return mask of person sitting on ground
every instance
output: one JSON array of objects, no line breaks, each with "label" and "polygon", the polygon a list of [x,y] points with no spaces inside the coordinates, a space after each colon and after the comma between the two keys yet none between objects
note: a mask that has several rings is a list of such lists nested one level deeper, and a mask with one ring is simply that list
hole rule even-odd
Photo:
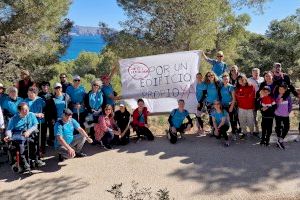
[{"label": "person sitting on ground", "polygon": [[[175,144],[177,141],[177,133],[178,131],[181,135],[182,134],[188,131],[192,128],[193,125],[192,120],[189,115],[189,112],[183,107],[185,107],[185,103],[183,99],[179,99],[181,100],[178,100],[178,108],[173,110],[172,111],[168,119],[169,125],[168,137],[170,141],[170,143]],[[184,123],[185,118],[186,119],[189,121],[186,123]]]},{"label": "person sitting on ground", "polygon": [[101,144],[106,150],[112,149],[112,142],[114,138],[114,137],[118,137],[121,135],[121,131],[119,127],[117,127],[117,125],[114,119],[113,114],[113,110],[112,106],[108,104],[105,108],[104,110],[104,114],[100,116],[97,125],[96,123],[94,127],[95,133],[95,140]]},{"label": "person sitting on ground", "polygon": [[138,108],[136,108],[133,112],[133,119],[132,126],[134,131],[136,131],[138,141],[140,140],[142,135],[146,137],[149,140],[154,140],[154,136],[152,132],[149,130],[148,119],[149,112],[147,108],[144,103],[144,100],[142,99],[138,99],[137,104],[138,102]]},{"label": "person sitting on ground", "polygon": [[8,119],[12,117],[16,114],[18,113],[18,108],[17,110],[18,105],[24,100],[20,97],[18,97],[18,89],[15,87],[10,87],[7,89],[8,97],[4,99],[2,103],[2,107],[3,113],[6,119]]},{"label": "person sitting on ground", "polygon": [[5,142],[13,141],[17,143],[17,148],[19,149],[20,155],[21,166],[25,172],[30,170],[30,162],[29,164],[26,158],[25,145],[25,143],[30,136],[33,140],[33,144],[32,145],[32,141],[30,145],[34,147],[34,152],[30,152],[30,158],[33,159],[38,167],[44,166],[45,164],[44,162],[40,160],[39,153],[36,148],[38,144],[38,137],[33,134],[33,133],[37,131],[38,127],[37,128],[38,123],[37,119],[34,113],[30,112],[27,104],[28,103],[22,102],[18,105],[17,110],[18,108],[18,113],[13,116],[9,121],[6,131],[6,136],[4,139]]},{"label": "person sitting on ground", "polygon": [[[83,157],[87,156],[86,154],[82,152],[82,149],[86,140],[90,143],[94,142],[80,126],[78,122],[72,118],[73,112],[69,109],[64,109],[63,113],[63,117],[56,122],[54,127],[55,143],[54,145],[58,152],[59,157],[59,161],[64,161],[62,160],[77,157]],[[75,129],[79,132],[79,134],[73,135],[73,133]]]},{"label": "person sitting on ground", "polygon": [[208,58],[204,52],[203,50],[202,53],[202,54],[205,60],[212,65],[212,69],[211,70],[218,76],[216,77],[221,77],[223,73],[224,73],[228,71],[228,67],[226,63],[222,60],[224,60],[224,55],[222,51],[218,51],[217,54],[217,59],[214,59]]},{"label": "person sitting on ground", "polygon": [[130,130],[131,116],[126,107],[125,102],[121,101],[119,105],[119,110],[116,111],[114,115],[114,118],[118,127],[120,128],[121,132],[122,133],[118,136],[120,137],[115,137],[115,139],[114,143],[124,145],[128,144],[130,141]]},{"label": "person sitting on ground", "polygon": [[217,139],[219,139],[222,137],[224,137],[225,141],[225,146],[228,147],[229,145],[228,137],[227,132],[230,126],[229,125],[229,121],[230,121],[228,112],[222,108],[221,102],[219,101],[215,101],[214,103],[214,107],[215,109],[212,114],[212,117],[215,134]]},{"label": "person sitting on ground", "polygon": [[28,104],[29,110],[30,112],[34,113],[37,119],[40,126],[38,127],[42,130],[39,130],[41,134],[39,137],[41,137],[40,143],[37,147],[41,147],[41,149],[39,148],[38,149],[42,154],[43,155],[45,154],[46,146],[47,124],[46,126],[45,119],[44,111],[46,104],[45,102],[41,97],[37,96],[38,92],[38,88],[34,87],[30,87],[28,90],[28,98],[27,98],[23,101],[26,102]]}]

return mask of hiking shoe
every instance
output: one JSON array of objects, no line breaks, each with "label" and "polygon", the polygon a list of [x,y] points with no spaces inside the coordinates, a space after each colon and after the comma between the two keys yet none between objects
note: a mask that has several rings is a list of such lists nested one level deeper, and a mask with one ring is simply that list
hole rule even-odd
[{"label": "hiking shoe", "polygon": [[87,154],[80,152],[75,154],[77,155],[74,157],[86,157],[87,155]]},{"label": "hiking shoe", "polygon": [[105,150],[109,150],[113,149],[111,145],[107,144],[103,145],[103,147]]},{"label": "hiking shoe", "polygon": [[41,160],[37,160],[35,161],[36,167],[41,167],[46,165],[46,163]]},{"label": "hiking shoe", "polygon": [[260,145],[265,145],[265,141],[263,140],[261,140]]}]

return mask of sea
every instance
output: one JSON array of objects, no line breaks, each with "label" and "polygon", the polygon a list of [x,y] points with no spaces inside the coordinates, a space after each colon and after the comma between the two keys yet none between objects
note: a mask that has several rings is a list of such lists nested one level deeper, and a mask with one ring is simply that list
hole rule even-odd
[{"label": "sea", "polygon": [[89,36],[79,36],[73,35],[70,44],[65,54],[65,55],[60,58],[60,61],[68,61],[75,60],[82,51],[100,53],[105,46],[105,42],[102,36],[101,35]]}]

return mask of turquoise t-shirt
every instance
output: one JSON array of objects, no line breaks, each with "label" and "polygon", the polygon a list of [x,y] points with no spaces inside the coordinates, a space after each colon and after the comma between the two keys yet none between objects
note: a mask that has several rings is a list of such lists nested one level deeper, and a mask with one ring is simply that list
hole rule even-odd
[{"label": "turquoise t-shirt", "polygon": [[182,112],[179,111],[179,109],[174,109],[171,113],[170,115],[172,116],[172,122],[175,128],[180,128],[180,127],[182,124],[184,120],[189,114],[190,113],[186,110],[185,110]]},{"label": "turquoise t-shirt", "polygon": [[60,145],[60,143],[58,141],[56,136],[62,136],[66,143],[69,144],[73,141],[73,135],[74,129],[78,129],[80,126],[78,122],[74,119],[72,118],[71,120],[64,124],[62,120],[60,120],[55,123],[54,130],[55,140],[54,144],[55,148],[59,147]]},{"label": "turquoise t-shirt", "polygon": [[[76,104],[78,103],[82,105],[84,101],[85,93],[86,95],[84,87],[80,85],[78,88],[74,88],[74,87],[75,86],[71,85],[67,87],[66,93],[70,96],[72,104]],[[84,108],[82,106],[79,111],[80,113],[83,112],[84,112]],[[77,113],[77,109],[75,108],[74,108],[71,110],[75,113]]]},{"label": "turquoise t-shirt", "polygon": [[99,107],[100,109],[103,103],[103,94],[101,90],[97,91],[96,93],[92,92],[89,93],[89,104],[91,108],[91,109],[98,110],[99,110]]},{"label": "turquoise t-shirt", "polygon": [[105,104],[107,105],[108,104],[114,106],[115,104],[114,100],[113,99],[108,96],[110,96],[114,94],[113,91],[114,93],[112,86],[110,85],[103,85],[101,91],[102,89]]},{"label": "turquoise t-shirt", "polygon": [[212,104],[217,100],[219,100],[218,95],[218,93],[215,83],[210,83],[208,84],[207,85],[207,96],[206,100],[208,103]]},{"label": "turquoise t-shirt", "polygon": [[220,91],[222,99],[222,105],[225,106],[229,106],[232,101],[233,97],[232,99],[232,93],[234,90],[234,86],[230,84],[229,84],[225,86],[223,85]]},{"label": "turquoise t-shirt", "polygon": [[212,66],[212,71],[219,77],[221,77],[224,73],[228,71],[228,68],[226,63],[224,62],[219,62],[218,60],[212,59],[208,59],[208,61]]},{"label": "turquoise t-shirt", "polygon": [[9,114],[13,116],[14,115],[18,113],[18,109],[17,108],[20,103],[23,102],[23,98],[19,97],[18,96],[16,100],[12,100],[12,99],[8,97],[4,99],[2,103],[2,110],[5,110],[9,112]]},{"label": "turquoise t-shirt", "polygon": [[23,131],[25,131],[29,129],[38,124],[38,121],[34,113],[30,112],[24,117],[22,119],[19,114],[20,113],[15,114],[9,121],[8,125],[7,130],[12,132],[12,140],[22,140],[26,139],[22,136]]},{"label": "turquoise t-shirt", "polygon": [[[32,100],[28,98],[25,99],[25,101],[28,105],[29,107],[29,111],[33,113],[43,113],[44,108],[46,105],[45,101],[40,97],[37,97],[33,100]],[[38,121],[42,123],[46,122],[45,121],[44,118],[38,118]]]},{"label": "turquoise t-shirt", "polygon": [[215,120],[217,124],[217,127],[221,122],[223,117],[224,119],[225,117],[225,124],[229,125],[228,118],[229,115],[228,112],[227,113],[224,109],[222,113],[221,111],[220,113],[216,111],[212,112],[211,117],[215,118]]},{"label": "turquoise t-shirt", "polygon": [[57,119],[60,118],[62,118],[63,112],[63,110],[67,107],[66,102],[64,98],[64,95],[60,95],[62,96],[57,96],[53,98],[55,106],[56,106],[57,115]]},{"label": "turquoise t-shirt", "polygon": [[207,85],[203,82],[199,83],[197,83],[196,88],[196,97],[198,102],[200,101],[203,96],[203,91],[207,89]]}]

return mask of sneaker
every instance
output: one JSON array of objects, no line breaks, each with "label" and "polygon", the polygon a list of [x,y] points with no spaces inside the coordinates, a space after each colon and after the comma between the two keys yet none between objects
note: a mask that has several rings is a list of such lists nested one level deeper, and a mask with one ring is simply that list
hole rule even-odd
[{"label": "sneaker", "polygon": [[285,148],[285,147],[282,141],[278,140],[277,141],[277,145],[280,149],[284,150]]},{"label": "sneaker", "polygon": [[260,145],[265,145],[265,141],[263,140],[261,140]]},{"label": "sneaker", "polygon": [[269,142],[266,142],[265,145],[267,147],[271,146],[270,145]]},{"label": "sneaker", "polygon": [[112,149],[111,145],[107,144],[102,146],[104,147],[103,148],[106,150],[111,150]]},{"label": "sneaker", "polygon": [[41,167],[46,165],[46,163],[41,160],[37,160],[36,162],[35,160],[36,167]]},{"label": "sneaker", "polygon": [[77,155],[74,157],[86,157],[87,155],[87,154],[80,152],[75,154]]},{"label": "sneaker", "polygon": [[58,154],[58,161],[60,162],[62,162],[66,159],[60,154]]},{"label": "sneaker", "polygon": [[293,141],[298,142],[300,141],[300,136],[297,136],[295,140]]},{"label": "sneaker", "polygon": [[26,161],[23,166],[23,172],[26,171],[30,171],[31,170],[30,166]]}]

